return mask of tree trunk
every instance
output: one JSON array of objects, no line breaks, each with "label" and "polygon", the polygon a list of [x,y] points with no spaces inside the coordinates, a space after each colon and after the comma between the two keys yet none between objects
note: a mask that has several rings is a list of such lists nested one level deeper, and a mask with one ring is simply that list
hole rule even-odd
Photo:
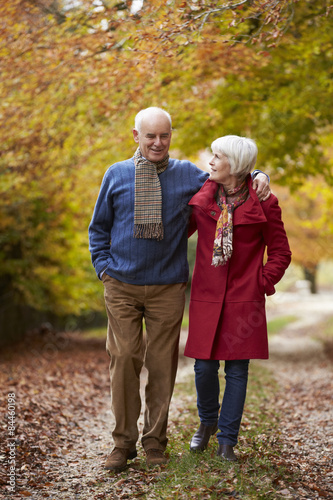
[{"label": "tree trunk", "polygon": [[309,281],[310,283],[310,291],[312,294],[316,294],[318,292],[317,287],[317,267],[319,266],[315,266],[311,268],[312,269],[306,267],[302,268],[304,269],[304,273],[305,279]]}]

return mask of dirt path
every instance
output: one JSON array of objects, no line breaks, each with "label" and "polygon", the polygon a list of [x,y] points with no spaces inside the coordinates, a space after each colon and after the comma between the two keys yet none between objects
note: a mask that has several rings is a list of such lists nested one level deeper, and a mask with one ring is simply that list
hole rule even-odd
[{"label": "dirt path", "polygon": [[333,293],[325,293],[315,296],[304,293],[292,294],[287,293],[274,296],[268,304],[268,317],[291,315],[297,316],[297,320],[289,324],[282,332],[270,340],[270,359],[267,364],[281,387],[280,393],[276,395],[276,407],[282,413],[280,432],[280,438],[284,444],[283,449],[283,456],[289,462],[289,467],[299,474],[299,483],[295,487],[284,491],[286,498],[301,498],[320,499],[333,498],[333,368],[332,343],[327,345],[312,338],[319,335],[318,326],[324,320],[333,316]]},{"label": "dirt path", "polygon": [[[19,494],[5,492],[8,485],[8,471],[6,467],[0,473],[1,499],[32,498],[36,500],[47,498],[54,500],[87,500],[105,498],[105,493],[113,494],[117,485],[110,485],[109,477],[103,469],[104,460],[111,446],[110,431],[111,415],[109,410],[108,381],[108,359],[104,351],[104,341],[85,341],[79,336],[59,335],[41,339],[41,345],[31,345],[14,353],[8,352],[2,355],[0,374],[0,384],[5,390],[1,402],[1,422],[6,422],[8,394],[16,393],[16,426],[15,431],[16,457],[16,490]],[[281,387],[281,391],[274,395],[274,403],[282,415],[279,439],[283,444],[282,460],[299,476],[297,483],[279,493],[286,498],[301,499],[322,499],[333,498],[332,473],[333,422],[332,407],[332,360],[327,357],[321,344],[310,339],[312,331],[323,318],[333,314],[333,294],[323,294],[317,297],[304,294],[277,294],[268,304],[268,317],[295,315],[300,319],[290,325],[270,342],[271,359],[264,364],[271,369]],[[181,355],[177,383],[181,383],[188,375],[193,375],[193,362]],[[170,421],[176,421],[183,409],[183,403],[174,398],[170,409]],[[6,435],[6,426],[2,424],[1,431],[7,454],[10,435]],[[135,462],[139,468],[144,462],[144,456],[139,447],[139,456]],[[181,353],[186,339],[186,331],[181,336]],[[3,449],[0,458],[5,465],[6,455]],[[96,495],[96,491],[102,491],[103,496]],[[124,485],[119,484],[119,488],[123,491]]]}]

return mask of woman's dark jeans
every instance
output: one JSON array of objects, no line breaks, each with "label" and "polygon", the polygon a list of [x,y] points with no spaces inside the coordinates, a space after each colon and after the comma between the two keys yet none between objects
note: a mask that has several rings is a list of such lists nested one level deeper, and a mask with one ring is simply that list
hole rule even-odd
[{"label": "woman's dark jeans", "polygon": [[[236,446],[246,395],[248,375],[249,360],[230,360],[225,362],[225,375],[226,383],[218,425],[219,431],[217,436],[219,444],[228,444],[232,446]],[[205,425],[212,425],[217,421],[220,406],[219,401],[220,386],[219,383],[219,371],[220,361],[216,360],[206,360],[196,359],[194,367],[195,373],[195,379],[197,394],[197,404],[200,421]]]}]

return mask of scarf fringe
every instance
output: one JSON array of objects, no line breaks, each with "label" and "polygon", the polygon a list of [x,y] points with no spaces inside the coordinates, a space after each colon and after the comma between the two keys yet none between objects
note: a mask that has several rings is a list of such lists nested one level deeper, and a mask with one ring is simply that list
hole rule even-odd
[{"label": "scarf fringe", "polygon": [[134,238],[149,239],[153,239],[162,240],[164,236],[164,232],[163,223],[161,222],[159,223],[137,224],[134,225],[134,227],[133,234]]}]

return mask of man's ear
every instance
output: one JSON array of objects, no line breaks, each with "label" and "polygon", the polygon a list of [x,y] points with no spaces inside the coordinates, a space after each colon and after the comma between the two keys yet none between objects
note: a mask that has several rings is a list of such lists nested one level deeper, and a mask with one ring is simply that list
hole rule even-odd
[{"label": "man's ear", "polygon": [[139,143],[139,134],[137,130],[135,129],[133,129],[133,133],[134,141],[137,143]]}]

